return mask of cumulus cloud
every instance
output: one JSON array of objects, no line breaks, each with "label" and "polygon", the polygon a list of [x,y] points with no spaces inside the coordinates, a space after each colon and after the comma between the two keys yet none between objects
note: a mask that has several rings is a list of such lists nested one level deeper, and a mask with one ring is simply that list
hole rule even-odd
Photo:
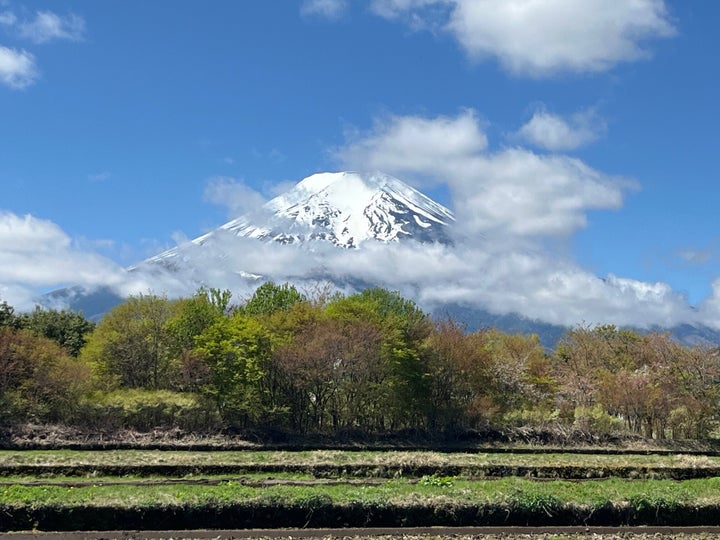
[{"label": "cumulus cloud", "polygon": [[630,2],[609,2],[605,0],[552,0],[543,2],[523,0],[374,0],[370,8],[380,16],[402,20],[413,27],[440,28],[453,35],[469,56],[476,59],[495,58],[510,72],[518,75],[545,76],[561,72],[599,72],[609,70],[618,63],[637,60],[649,56],[649,51],[643,46],[649,40],[673,36],[675,32],[664,0],[634,0]]},{"label": "cumulus cloud", "polygon": [[465,111],[454,117],[393,116],[377,122],[368,133],[354,133],[348,143],[333,152],[342,165],[360,169],[380,169],[407,180],[433,178],[449,187],[460,233],[454,246],[372,245],[356,252],[331,254],[324,262],[328,274],[380,284],[402,291],[430,306],[453,302],[480,307],[499,314],[515,312],[547,322],[566,325],[608,323],[646,327],[654,325],[672,326],[681,322],[695,322],[699,317],[682,296],[663,283],[649,283],[615,276],[597,277],[572,261],[544,251],[543,242],[549,238],[569,235],[587,224],[587,212],[592,209],[617,209],[622,206],[624,190],[634,187],[633,181],[604,174],[578,159],[560,154],[541,155],[520,147],[489,151],[487,138],[475,111]]},{"label": "cumulus cloud", "polygon": [[301,7],[301,14],[308,16],[317,16],[329,19],[336,19],[342,16],[348,9],[348,0],[304,0],[304,1]]},{"label": "cumulus cloud", "polygon": [[38,73],[34,56],[30,53],[24,50],[19,50],[6,47],[0,45],[0,83],[14,89],[22,89],[27,87],[34,83],[38,77]]},{"label": "cumulus cloud", "polygon": [[24,38],[38,44],[45,43],[57,39],[75,41],[81,41],[84,39],[85,27],[85,22],[83,18],[74,14],[70,14],[66,16],[61,16],[50,11],[37,11],[34,19],[20,23],[19,28],[20,35]]},{"label": "cumulus cloud", "polygon": [[570,118],[566,119],[561,116],[551,113],[541,108],[535,112],[530,120],[520,128],[515,136],[537,147],[553,151],[564,151],[573,150],[596,140],[606,132],[606,124],[592,111],[584,111],[573,114]]},{"label": "cumulus cloud", "polygon": [[207,180],[206,183],[203,196],[205,201],[222,206],[227,207],[229,218],[234,218],[251,211],[255,210],[264,204],[265,198],[259,193],[245,184],[242,180],[231,177],[223,176],[217,176]]},{"label": "cumulus cloud", "polygon": [[21,216],[7,212],[0,212],[0,295],[10,303],[20,308],[27,308],[39,289],[60,286],[68,283],[91,287],[107,284],[119,284],[124,278],[124,270],[111,261],[98,255],[92,251],[81,248],[55,223],[29,215]]},{"label": "cumulus cloud", "polygon": [[503,236],[530,236],[567,235],[587,225],[586,211],[592,209],[617,209],[622,205],[622,189],[633,184],[629,181],[606,175],[573,158],[562,155],[539,155],[523,148],[510,148],[487,153],[488,142],[476,113],[470,110],[453,117],[424,118],[415,116],[393,117],[376,123],[372,131],[362,136],[356,136],[345,146],[335,150],[335,156],[343,166],[360,170],[382,170],[403,178],[431,177],[448,185],[452,193],[458,221],[468,234]]},{"label": "cumulus cloud", "polygon": [[381,170],[393,173],[411,172],[420,175],[424,170],[430,174],[437,173],[450,164],[463,164],[487,149],[488,141],[475,111],[467,110],[455,117],[441,116],[429,118],[417,116],[392,116],[376,121],[372,131],[366,134],[358,133],[350,134],[350,143],[332,152],[336,159],[346,167],[355,170]]}]

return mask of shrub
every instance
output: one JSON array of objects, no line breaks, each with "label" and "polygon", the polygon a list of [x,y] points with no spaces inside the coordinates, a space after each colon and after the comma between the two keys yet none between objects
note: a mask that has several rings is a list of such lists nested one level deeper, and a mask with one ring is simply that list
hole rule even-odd
[{"label": "shrub", "polygon": [[175,392],[164,390],[146,390],[134,389],[95,394],[83,403],[78,419],[83,424],[97,429],[114,430],[122,428],[146,431],[158,428],[176,428],[192,431],[204,431],[218,429],[219,419],[212,406],[196,394]]},{"label": "shrub", "polygon": [[603,409],[601,405],[597,404],[591,407],[576,407],[574,413],[574,425],[578,428],[600,434],[607,434],[619,431],[623,429],[623,424],[621,420],[616,417],[609,414]]}]

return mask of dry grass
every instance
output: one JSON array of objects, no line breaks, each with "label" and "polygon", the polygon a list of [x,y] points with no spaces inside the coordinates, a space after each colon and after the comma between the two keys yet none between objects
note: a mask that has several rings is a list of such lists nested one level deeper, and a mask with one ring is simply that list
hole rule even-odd
[{"label": "dry grass", "polygon": [[446,467],[451,466],[473,468],[487,466],[526,467],[649,468],[653,469],[672,468],[690,468],[699,469],[720,467],[720,457],[685,455],[649,455],[639,454],[610,455],[570,454],[566,453],[546,454],[447,453],[419,451],[393,451],[383,452],[323,450],[294,452],[281,451],[202,451],[110,450],[102,451],[43,450],[25,451],[0,451],[0,466],[25,465],[48,466],[141,466],[145,465],[238,466],[261,466],[265,465],[294,467],[303,466],[367,466],[400,468],[425,467]]}]

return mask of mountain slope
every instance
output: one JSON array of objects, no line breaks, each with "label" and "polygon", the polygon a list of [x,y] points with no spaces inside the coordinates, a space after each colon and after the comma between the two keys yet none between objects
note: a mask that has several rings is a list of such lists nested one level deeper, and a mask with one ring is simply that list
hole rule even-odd
[{"label": "mountain slope", "polygon": [[[394,242],[409,239],[421,242],[451,243],[448,227],[455,221],[452,212],[396,178],[381,173],[363,174],[352,172],[320,173],[306,178],[289,191],[271,200],[255,211],[235,219],[191,242],[196,245],[210,245],[216,237],[230,233],[236,236],[286,244],[300,244],[316,241],[325,241],[342,248],[359,248],[364,241]],[[163,262],[177,257],[182,251],[181,245],[151,258],[148,262]]]}]

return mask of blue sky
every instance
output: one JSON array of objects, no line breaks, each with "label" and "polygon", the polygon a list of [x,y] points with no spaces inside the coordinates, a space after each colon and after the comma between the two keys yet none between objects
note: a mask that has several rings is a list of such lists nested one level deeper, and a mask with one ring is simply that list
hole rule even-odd
[{"label": "blue sky", "polygon": [[[34,294],[70,283],[101,284],[104,277],[187,238],[198,236],[316,171],[380,169],[414,185],[455,210],[473,247],[537,256],[546,279],[540,298],[524,278],[516,307],[548,298],[549,283],[568,268],[571,275],[598,276],[644,301],[650,289],[666,310],[687,313],[691,305],[706,313],[701,321],[716,325],[714,283],[720,276],[720,240],[716,227],[720,196],[717,173],[719,48],[720,3],[701,0],[550,0],[380,0],[232,1],[74,2],[0,0],[0,297],[18,305],[29,305]],[[581,284],[560,292],[568,303],[573,289],[585,292]],[[576,304],[595,305],[581,294]],[[528,313],[543,314],[539,305]]]}]

